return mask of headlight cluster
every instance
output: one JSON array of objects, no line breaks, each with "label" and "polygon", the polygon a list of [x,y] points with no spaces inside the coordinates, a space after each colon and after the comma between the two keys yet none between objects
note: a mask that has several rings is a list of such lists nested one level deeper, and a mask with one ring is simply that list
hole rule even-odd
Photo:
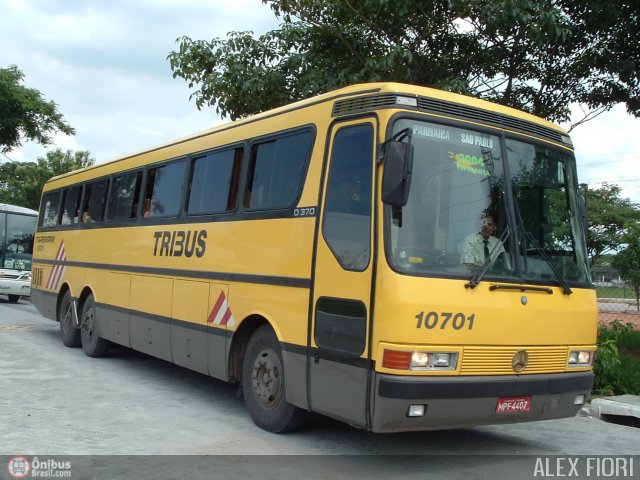
[{"label": "headlight cluster", "polygon": [[582,367],[591,366],[593,362],[594,356],[595,351],[570,351],[568,362],[569,367]]},{"label": "headlight cluster", "polygon": [[457,369],[458,356],[458,352],[445,352],[401,351],[384,349],[382,366],[385,368],[418,371],[425,370],[452,371]]}]

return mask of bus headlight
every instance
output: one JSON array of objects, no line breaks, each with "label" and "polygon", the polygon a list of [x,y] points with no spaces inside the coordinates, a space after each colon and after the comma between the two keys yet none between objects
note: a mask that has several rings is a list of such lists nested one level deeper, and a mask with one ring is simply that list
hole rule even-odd
[{"label": "bus headlight", "polygon": [[591,366],[593,361],[594,351],[570,351],[568,363],[570,367],[576,367]]},{"label": "bus headlight", "polygon": [[410,370],[455,370],[457,365],[458,352],[413,352],[411,357]]},{"label": "bus headlight", "polygon": [[429,365],[430,354],[425,352],[413,352],[411,356],[410,369],[421,368],[427,368]]},{"label": "bus headlight", "polygon": [[456,354],[448,353],[434,353],[434,359],[433,363],[434,367],[441,368],[446,368],[451,366],[452,357]]},{"label": "bus headlight", "polygon": [[426,370],[439,371],[456,370],[458,358],[458,352],[445,352],[401,351],[384,349],[382,367],[400,370],[410,370],[417,371]]}]

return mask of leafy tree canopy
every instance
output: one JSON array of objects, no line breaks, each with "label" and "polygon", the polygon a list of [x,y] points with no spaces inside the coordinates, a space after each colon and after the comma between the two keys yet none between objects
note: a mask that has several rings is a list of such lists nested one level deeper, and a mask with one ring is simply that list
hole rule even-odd
[{"label": "leafy tree canopy", "polygon": [[624,241],[627,227],[640,220],[640,206],[621,196],[621,188],[614,184],[604,183],[601,187],[589,190],[587,194],[587,248],[592,268],[604,254],[615,252]]},{"label": "leafy tree canopy", "polygon": [[73,135],[76,131],[64,121],[62,114],[58,112],[57,105],[51,101],[46,101],[40,91],[23,85],[24,73],[16,66],[11,66],[7,68],[0,68],[0,151],[6,153],[21,145],[23,139],[35,141],[43,145],[52,144],[51,134],[59,131],[68,135]]},{"label": "leafy tree canopy", "polygon": [[637,310],[640,310],[640,223],[636,222],[628,225],[624,240],[626,247],[614,256],[612,266],[618,270],[621,276],[633,289],[635,293]]},{"label": "leafy tree canopy", "polygon": [[590,108],[585,120],[623,101],[632,115],[640,116],[640,3],[635,0],[410,0],[400,2],[389,0],[263,0],[282,22],[281,27],[256,37],[252,32],[230,32],[226,39],[196,40],[186,37],[178,38],[178,48],[168,56],[174,76],[186,80],[198,108],[214,106],[221,115],[235,119],[350,84],[374,81],[396,81],[440,88],[484,98],[528,111],[554,121],[564,121],[570,119],[570,103],[579,102]]},{"label": "leafy tree canopy", "polygon": [[59,148],[46,153],[46,157],[39,157],[36,162],[27,162],[23,163],[9,162],[0,165],[0,202],[22,206],[36,210],[38,210],[43,187],[47,180],[55,176],[92,165],[95,161],[86,150],[74,152],[70,150],[66,152]]}]

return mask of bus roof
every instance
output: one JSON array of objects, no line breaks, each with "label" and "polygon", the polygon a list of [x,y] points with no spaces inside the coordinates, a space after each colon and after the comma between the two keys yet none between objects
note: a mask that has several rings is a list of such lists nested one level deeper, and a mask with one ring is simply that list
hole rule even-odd
[{"label": "bus roof", "polygon": [[562,128],[546,120],[523,111],[477,98],[433,88],[393,82],[385,82],[383,83],[371,83],[357,84],[345,87],[295,102],[234,121],[222,123],[212,128],[159,144],[146,149],[134,152],[98,165],[94,165],[54,177],[49,182],[55,181],[84,171],[102,167],[109,164],[125,160],[168,147],[212,134],[288,112],[326,102],[373,94],[390,93],[418,97],[430,97],[448,102],[471,106],[480,109],[519,118],[559,132],[563,135],[568,135]]},{"label": "bus roof", "polygon": [[16,213],[20,214],[37,216],[38,212],[34,210],[24,207],[7,204],[3,203],[0,203],[0,212],[5,213]]}]

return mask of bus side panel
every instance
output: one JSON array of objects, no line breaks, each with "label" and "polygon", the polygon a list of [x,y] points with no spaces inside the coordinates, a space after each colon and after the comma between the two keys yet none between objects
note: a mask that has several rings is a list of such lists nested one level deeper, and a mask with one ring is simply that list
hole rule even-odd
[{"label": "bus side panel", "polygon": [[208,287],[209,291],[207,296],[208,302],[205,314],[201,319],[207,326],[206,334],[208,371],[210,376],[223,380],[228,380],[227,363],[227,358],[228,338],[227,331],[229,327],[229,322],[233,324],[233,317],[228,303],[229,293],[229,286],[225,284],[214,283],[210,283]]},{"label": "bus side panel", "polygon": [[168,278],[140,275],[133,275],[131,282],[131,301],[132,316],[129,327],[131,347],[142,352],[172,362],[171,337],[171,318],[173,279]]},{"label": "bus side panel", "polygon": [[[103,295],[97,298],[96,312],[100,322],[100,333],[103,338],[125,346],[130,347],[129,328],[130,316],[129,309],[129,302],[131,279],[131,275],[112,272],[109,272],[106,276],[108,288],[101,288],[100,291]],[[96,271],[93,274],[93,279],[97,279],[105,276]]]},{"label": "bus side panel", "polygon": [[207,362],[207,328],[206,323],[209,301],[209,282],[191,281],[179,279],[175,279],[173,289],[171,336],[172,357],[175,364],[206,374],[208,373]]},{"label": "bus side panel", "polygon": [[56,321],[57,317],[56,311],[57,305],[57,297],[54,293],[45,291],[40,289],[32,288],[31,291],[31,302],[36,308],[45,318]]}]

